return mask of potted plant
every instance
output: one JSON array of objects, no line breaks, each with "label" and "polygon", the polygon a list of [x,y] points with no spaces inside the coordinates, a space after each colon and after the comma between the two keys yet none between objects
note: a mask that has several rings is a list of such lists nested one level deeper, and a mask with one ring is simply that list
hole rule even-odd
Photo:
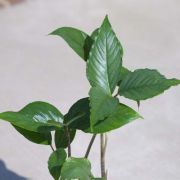
[{"label": "potted plant", "polygon": [[[67,113],[63,114],[54,106],[46,102],[33,102],[27,105],[18,112],[11,111],[0,113],[0,119],[10,122],[15,129],[27,139],[35,143],[47,145],[51,147],[52,151],[48,161],[48,167],[51,174],[55,180],[72,180],[76,179],[85,180],[107,180],[107,172],[105,166],[105,154],[107,143],[107,136],[108,132],[119,128],[137,119],[143,119],[140,114],[126,105],[121,103],[121,95],[131,100],[136,101],[138,106],[140,106],[140,102],[158,95],[173,86],[180,84],[180,80],[167,78],[156,70],[152,69],[138,69],[133,72],[122,65],[123,53],[123,48],[112,28],[107,16],[106,16],[101,26],[94,31],[90,36],[83,31],[70,27],[63,27],[55,30],[49,35],[57,35],[64,39],[73,50],[83,59],[86,64],[86,75],[91,87],[89,91],[89,97],[83,97],[72,105]],[[92,138],[85,153],[79,158],[71,156],[71,143],[74,139],[77,130],[92,134]],[[100,136],[101,152],[100,158],[101,160],[101,178],[94,177],[91,171],[91,162],[87,159],[96,136]],[[56,132],[53,138],[52,131]],[[52,146],[55,141],[55,147]]]}]

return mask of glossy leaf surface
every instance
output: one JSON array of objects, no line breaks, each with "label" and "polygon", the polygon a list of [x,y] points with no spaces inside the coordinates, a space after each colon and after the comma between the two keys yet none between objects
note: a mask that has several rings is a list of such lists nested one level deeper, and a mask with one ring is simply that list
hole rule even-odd
[{"label": "glossy leaf surface", "polygon": [[63,28],[59,28],[52,32],[50,35],[55,35],[59,36],[65,40],[68,44],[79,56],[85,60],[88,58],[89,53],[91,46],[93,42],[93,40],[84,32],[80,30],[70,27],[61,27]]},{"label": "glossy leaf surface", "polygon": [[45,132],[61,128],[62,126],[63,120],[63,116],[59,111],[59,110],[55,108],[55,107],[48,103],[37,101],[39,102],[34,102],[29,104],[26,106],[21,110],[17,112],[12,112],[12,111],[1,113],[0,114],[0,119],[2,119],[11,123],[16,126],[30,131],[39,132]]},{"label": "glossy leaf surface", "polygon": [[[85,131],[90,128],[90,118],[89,120],[90,114],[89,101],[89,97],[78,100],[76,103],[75,102],[72,106],[67,114],[66,113],[65,119],[65,123],[69,123],[69,127],[75,129],[77,129]],[[79,118],[76,118],[77,117]]]},{"label": "glossy leaf surface", "polygon": [[50,132],[42,133],[35,132],[26,130],[24,129],[13,125],[16,130],[27,139],[32,142],[34,143],[46,145],[50,145],[52,140],[51,134]]},{"label": "glossy leaf surface", "polygon": [[99,121],[93,128],[93,132],[96,133],[102,133],[117,129],[139,118],[142,118],[138,113],[131,108],[123,104],[118,104],[118,105],[114,111],[107,117],[102,121]]},{"label": "glossy leaf surface", "polygon": [[[68,146],[68,140],[66,132],[64,128],[61,129],[56,131],[55,132],[55,142],[56,148],[67,148]],[[70,141],[71,142],[72,142],[75,136],[76,132],[76,130],[74,129],[69,129]]]},{"label": "glossy leaf surface", "polygon": [[61,170],[62,166],[66,159],[66,155],[67,157],[65,150],[63,149],[58,149],[52,153],[49,158],[48,163],[48,168],[50,173],[53,177],[55,180],[59,180],[59,178],[61,174]]},{"label": "glossy leaf surface", "polygon": [[92,88],[90,94],[92,99],[91,100],[94,105],[92,109],[91,108],[92,115],[91,113],[91,118],[95,118],[96,119],[91,119],[92,123],[90,129],[90,103],[89,98],[85,98],[81,99],[74,104],[71,108],[69,115],[70,119],[79,115],[83,113],[85,113],[85,115],[77,119],[71,123],[70,128],[78,129],[82,130],[87,133],[99,133],[111,131],[111,130],[116,129],[136,119],[141,117],[139,114],[129,107],[119,103],[117,99],[110,96],[106,94],[102,94],[104,93],[102,89],[96,88]]},{"label": "glossy leaf surface", "polygon": [[108,117],[109,115],[113,113],[113,112],[119,104],[118,99],[115,98],[106,93],[102,88],[94,87],[92,88],[91,89],[89,94],[90,96],[90,104],[91,110],[90,108],[91,113],[90,117],[91,131],[94,131],[94,126],[100,122],[101,121]]},{"label": "glossy leaf surface", "polygon": [[121,45],[112,29],[112,28],[107,17],[106,17],[103,22],[99,30],[99,32],[92,46],[87,63],[87,77],[92,87],[100,87],[105,90],[108,94],[112,94],[118,82],[119,78],[119,69],[121,68],[123,51]]},{"label": "glossy leaf surface", "polygon": [[92,176],[91,171],[91,165],[89,161],[87,159],[83,158],[75,158],[71,157],[73,158],[68,158],[64,164],[63,165],[61,172],[61,180],[70,180],[74,179],[91,180]]},{"label": "glossy leaf surface", "polygon": [[161,75],[158,71],[149,69],[138,69],[131,73],[126,76],[123,80],[120,85],[119,92],[120,95],[125,96],[125,97],[136,101],[143,100],[150,98],[151,98],[162,93],[166,90],[172,86],[174,86],[180,84],[180,80],[174,79],[166,79],[165,76]]}]

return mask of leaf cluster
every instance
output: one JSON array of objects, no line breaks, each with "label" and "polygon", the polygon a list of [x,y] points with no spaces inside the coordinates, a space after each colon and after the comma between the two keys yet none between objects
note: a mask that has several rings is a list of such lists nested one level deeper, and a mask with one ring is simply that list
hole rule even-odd
[{"label": "leaf cluster", "polygon": [[[106,16],[100,27],[94,30],[90,35],[80,30],[70,27],[66,27],[58,28],[49,35],[55,35],[64,39],[67,43],[84,61],[86,65],[86,75],[91,87],[89,91],[89,97],[83,97],[72,105],[72,106],[66,114],[62,114],[57,108],[50,104],[45,102],[34,102],[29,104],[19,111],[15,112],[11,111],[0,113],[0,119],[7,121],[21,134],[27,139],[34,143],[52,146],[54,140],[56,148],[49,157],[48,164],[49,171],[55,180],[68,180],[75,179],[86,180],[99,179],[103,180],[103,178],[95,178],[91,171],[91,165],[88,159],[84,158],[78,158],[67,156],[66,149],[73,142],[77,130],[81,130],[85,133],[97,134],[104,133],[117,129],[137,119],[142,117],[141,115],[130,107],[120,102],[120,97],[123,96],[128,99],[136,101],[139,106],[141,101],[151,98],[160,94],[171,87],[180,84],[180,80],[167,78],[156,70],[152,69],[139,69],[132,71],[123,66],[123,48],[111,26],[107,16]],[[52,137],[52,130],[56,134]]]}]

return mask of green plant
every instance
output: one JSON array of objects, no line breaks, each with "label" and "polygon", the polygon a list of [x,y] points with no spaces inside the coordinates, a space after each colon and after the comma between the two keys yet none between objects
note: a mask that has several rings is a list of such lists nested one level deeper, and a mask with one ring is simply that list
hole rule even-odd
[{"label": "green plant", "polygon": [[[100,28],[96,29],[90,36],[83,32],[77,29],[69,27],[63,27],[54,31],[49,35],[56,35],[62,37],[69,45],[86,63],[86,74],[91,86],[89,93],[89,97],[82,98],[72,105],[67,114],[63,115],[59,110],[49,103],[41,102],[32,102],[16,113],[11,111],[0,113],[0,118],[11,123],[17,131],[29,140],[35,143],[47,145],[51,146],[53,153],[49,156],[48,166],[49,170],[54,179],[69,180],[75,179],[86,180],[103,180],[107,179],[107,175],[105,167],[105,152],[107,144],[107,132],[118,128],[141,117],[139,113],[119,101],[118,97],[122,96],[135,101],[140,105],[140,101],[148,99],[160,94],[172,86],[180,84],[180,80],[174,79],[168,79],[156,70],[148,69],[139,69],[131,71],[122,66],[123,49],[114,32],[111,26],[107,16],[106,16]],[[77,130],[81,130],[85,133],[91,133],[92,137],[84,157],[80,158],[71,157],[71,143],[75,136]],[[95,178],[92,174],[91,169],[91,165],[88,159],[89,153],[95,138],[100,133],[101,153],[101,178]],[[55,131],[54,139],[52,141],[52,131]],[[54,140],[56,148],[52,146]]]}]

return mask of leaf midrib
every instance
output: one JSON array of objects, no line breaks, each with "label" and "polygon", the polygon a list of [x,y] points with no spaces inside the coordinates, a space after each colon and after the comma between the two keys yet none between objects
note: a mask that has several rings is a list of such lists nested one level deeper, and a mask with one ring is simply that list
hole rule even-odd
[{"label": "leaf midrib", "polygon": [[107,77],[107,79],[110,95],[112,93],[111,90],[110,82],[109,75],[108,62],[107,58],[108,60],[107,52],[107,33],[106,31],[105,38],[105,46],[106,44],[105,51],[106,56],[105,54],[106,58],[106,65],[107,75],[106,73]]}]

